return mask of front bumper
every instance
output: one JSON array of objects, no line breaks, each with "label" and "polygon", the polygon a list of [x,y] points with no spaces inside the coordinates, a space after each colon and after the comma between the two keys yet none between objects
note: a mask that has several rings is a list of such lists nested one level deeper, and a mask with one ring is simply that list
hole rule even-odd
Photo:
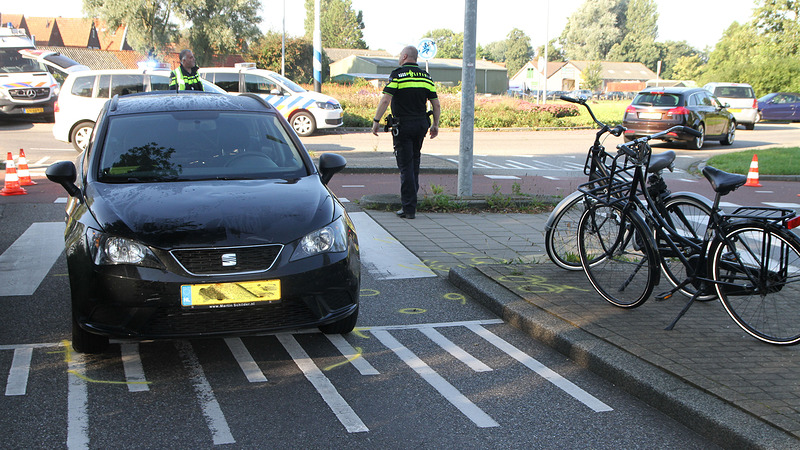
[{"label": "front bumper", "polygon": [[[253,334],[291,329],[313,328],[345,318],[356,311],[359,297],[360,279],[358,256],[354,258],[344,252],[339,254],[319,255],[296,262],[293,273],[266,272],[241,278],[189,277],[156,269],[118,266],[95,266],[89,279],[74,279],[70,270],[71,281],[73,288],[73,313],[78,324],[88,331],[112,337],[146,339]],[[249,306],[237,306],[209,309],[194,309],[181,307],[181,286],[185,284],[241,281],[276,280],[281,282],[281,300],[274,302],[255,303]]]}]

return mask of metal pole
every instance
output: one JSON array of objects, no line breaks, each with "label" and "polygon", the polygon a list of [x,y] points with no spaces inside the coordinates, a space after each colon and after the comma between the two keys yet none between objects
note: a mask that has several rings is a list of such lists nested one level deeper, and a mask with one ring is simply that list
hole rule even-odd
[{"label": "metal pole", "polygon": [[476,31],[477,9],[477,0],[465,0],[464,42],[462,68],[462,98],[460,136],[458,181],[458,196],[463,197],[472,197],[473,154],[475,101]]},{"label": "metal pole", "polygon": [[544,68],[540,68],[540,70],[543,70],[544,77],[543,90],[544,94],[544,98],[542,104],[547,104],[547,98],[548,64],[549,26],[549,0],[547,0],[546,11],[546,33],[544,51]]},{"label": "metal pole", "polygon": [[321,53],[321,42],[320,19],[320,0],[315,0],[315,23],[313,35],[313,65],[314,87],[315,92],[321,93],[321,74],[322,70]]},{"label": "metal pole", "polygon": [[286,7],[285,6],[285,0],[283,2],[283,17],[282,24],[283,28],[282,35],[282,43],[281,66],[281,75],[285,77],[285,39],[286,35],[285,18]]}]

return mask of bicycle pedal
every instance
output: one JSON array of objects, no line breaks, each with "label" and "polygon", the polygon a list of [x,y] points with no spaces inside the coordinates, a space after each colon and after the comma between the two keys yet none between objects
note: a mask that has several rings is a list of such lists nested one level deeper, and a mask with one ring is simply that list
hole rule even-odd
[{"label": "bicycle pedal", "polygon": [[669,299],[673,296],[673,292],[666,292],[658,294],[654,297],[655,301],[664,301]]}]

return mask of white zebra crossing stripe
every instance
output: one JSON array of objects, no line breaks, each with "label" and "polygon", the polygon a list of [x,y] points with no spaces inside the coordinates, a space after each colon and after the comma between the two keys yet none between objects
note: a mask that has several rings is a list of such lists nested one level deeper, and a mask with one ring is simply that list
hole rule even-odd
[{"label": "white zebra crossing stripe", "polygon": [[358,233],[362,268],[368,271],[378,279],[401,279],[431,277],[437,277],[435,273],[426,266],[400,242],[388,233],[384,228],[363,212],[349,213]]},{"label": "white zebra crossing stripe", "polygon": [[15,296],[32,295],[47,275],[53,265],[64,249],[64,238],[65,224],[61,222],[42,222],[32,224],[0,257],[0,296]]},{"label": "white zebra crossing stripe", "polygon": [[17,348],[14,352],[11,368],[8,376],[5,394],[7,396],[14,396],[25,395],[27,390],[27,382],[30,370],[30,366],[32,357],[32,347],[25,348]]}]

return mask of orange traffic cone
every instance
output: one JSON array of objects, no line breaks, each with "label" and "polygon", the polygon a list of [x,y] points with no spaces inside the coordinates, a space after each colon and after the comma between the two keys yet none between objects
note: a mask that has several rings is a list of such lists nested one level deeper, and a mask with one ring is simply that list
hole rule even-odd
[{"label": "orange traffic cone", "polygon": [[0,195],[6,196],[27,194],[27,192],[22,188],[20,186],[18,177],[11,152],[8,152],[6,166],[5,187],[0,191]]},{"label": "orange traffic cone", "polygon": [[744,186],[758,187],[762,187],[758,180],[758,161],[757,156],[758,155],[754,154],[751,163],[749,171],[746,182]]},{"label": "orange traffic cone", "polygon": [[19,182],[21,186],[28,186],[37,184],[31,178],[26,157],[23,149],[20,150],[18,161],[18,174]]}]

